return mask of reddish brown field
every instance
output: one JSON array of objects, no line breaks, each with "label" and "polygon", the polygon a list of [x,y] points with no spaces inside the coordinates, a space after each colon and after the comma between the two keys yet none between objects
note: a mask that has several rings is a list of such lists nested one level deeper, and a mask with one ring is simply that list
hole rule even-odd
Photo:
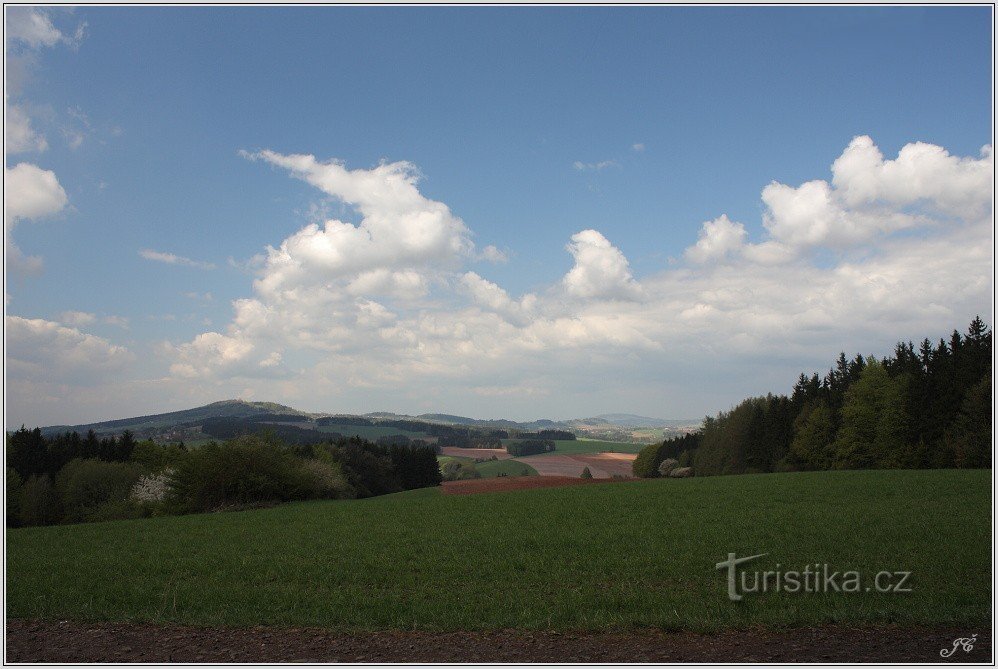
[{"label": "reddish brown field", "polygon": [[636,455],[632,454],[610,453],[601,453],[589,455],[572,455],[548,454],[518,458],[515,460],[528,464],[536,470],[541,477],[579,477],[587,466],[595,479],[609,479],[614,475],[631,477],[631,464]]},{"label": "reddish brown field", "polygon": [[467,495],[492,492],[500,492],[552,487],[558,487],[594,483],[594,479],[583,479],[576,477],[554,476],[530,476],[526,477],[502,477],[445,482],[441,485],[443,494],[452,495]]},{"label": "reddish brown field", "polygon": [[572,457],[584,463],[593,473],[596,468],[610,476],[619,476],[632,477],[632,464],[637,454],[611,453],[602,453],[592,455],[576,455]]}]

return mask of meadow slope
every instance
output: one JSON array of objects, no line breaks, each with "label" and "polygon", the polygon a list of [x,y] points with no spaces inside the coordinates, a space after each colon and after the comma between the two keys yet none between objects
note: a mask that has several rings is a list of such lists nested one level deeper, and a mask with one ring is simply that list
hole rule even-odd
[{"label": "meadow slope", "polygon": [[[297,625],[349,630],[631,629],[646,626],[703,631],[731,628],[838,623],[960,624],[991,619],[990,470],[823,472],[629,482],[467,496],[443,496],[434,488],[366,500],[299,503],[261,510],[7,531],[7,617],[27,618],[166,622],[202,625]],[[752,563],[755,569],[800,568],[817,561],[872,577],[879,570],[912,571],[912,593],[765,594],[734,603],[727,599],[724,574],[713,567],[729,553],[769,555]]]}]

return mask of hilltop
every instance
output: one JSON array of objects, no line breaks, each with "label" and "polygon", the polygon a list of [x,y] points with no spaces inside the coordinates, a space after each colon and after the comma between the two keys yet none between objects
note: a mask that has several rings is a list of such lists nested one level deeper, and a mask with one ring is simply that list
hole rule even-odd
[{"label": "hilltop", "polygon": [[629,414],[603,414],[593,417],[559,421],[547,419],[521,422],[505,419],[481,419],[443,413],[426,413],[414,416],[389,412],[374,412],[363,414],[347,414],[323,412],[310,413],[277,403],[228,399],[189,409],[163,413],[73,425],[64,424],[41,427],[42,433],[46,435],[75,431],[83,434],[92,429],[98,436],[119,434],[129,429],[137,438],[196,441],[205,436],[201,431],[203,424],[221,419],[275,424],[292,423],[304,429],[316,427],[319,421],[329,425],[364,423],[369,427],[384,426],[385,430],[403,421],[427,425],[449,425],[481,430],[511,430],[515,431],[560,430],[572,432],[582,437],[633,442],[651,442],[699,427],[700,420],[659,419]]}]

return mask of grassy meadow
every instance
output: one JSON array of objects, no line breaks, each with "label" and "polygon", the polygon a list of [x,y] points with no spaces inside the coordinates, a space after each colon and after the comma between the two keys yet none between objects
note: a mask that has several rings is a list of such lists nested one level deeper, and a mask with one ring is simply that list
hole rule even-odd
[{"label": "grassy meadow", "polygon": [[[468,496],[447,496],[432,488],[365,500],[306,502],[260,510],[10,530],[7,535],[8,617],[29,618],[172,622],[202,625],[318,625],[344,630],[389,629],[455,630],[513,628],[622,629],[644,626],[700,630],[757,625],[802,625],[825,622],[965,623],[990,617],[990,470],[824,472],[642,481]],[[769,555],[752,563],[754,569],[793,568],[819,562],[871,576],[881,570],[911,570],[913,593],[763,594],[733,604],[726,598],[725,575],[713,566],[730,552]]]}]

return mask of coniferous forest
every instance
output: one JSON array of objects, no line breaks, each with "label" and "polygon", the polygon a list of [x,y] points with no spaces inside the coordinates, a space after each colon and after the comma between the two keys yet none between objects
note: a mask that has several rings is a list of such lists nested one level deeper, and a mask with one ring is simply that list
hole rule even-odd
[{"label": "coniferous forest", "polygon": [[991,445],[992,333],[979,316],[972,321],[965,335],[954,330],[947,341],[898,342],[892,354],[883,358],[857,356],[849,360],[843,352],[825,376],[800,374],[791,394],[748,398],[730,410],[706,419],[698,432],[648,447],[634,467],[639,476],[656,476],[659,462],[667,458],[677,458],[682,466],[692,466],[698,476],[781,471],[856,469],[990,468],[992,462]]}]

